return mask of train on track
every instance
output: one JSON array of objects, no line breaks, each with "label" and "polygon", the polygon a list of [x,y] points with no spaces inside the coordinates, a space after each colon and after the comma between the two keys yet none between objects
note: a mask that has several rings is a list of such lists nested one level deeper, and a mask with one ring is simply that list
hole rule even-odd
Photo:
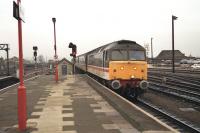
[{"label": "train on track", "polygon": [[148,87],[147,76],[147,68],[146,53],[145,48],[133,41],[127,40],[120,40],[102,46],[95,49],[84,54],[77,56],[76,61],[76,69],[77,69],[86,73],[89,75],[94,77],[99,81],[108,87],[120,94],[135,99],[146,91]]}]

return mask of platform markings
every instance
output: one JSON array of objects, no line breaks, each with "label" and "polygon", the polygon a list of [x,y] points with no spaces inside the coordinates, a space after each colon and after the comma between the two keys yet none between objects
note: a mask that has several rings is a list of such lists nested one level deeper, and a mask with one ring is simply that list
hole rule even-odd
[{"label": "platform markings", "polygon": [[36,105],[35,104],[34,109],[43,109],[43,105]]},{"label": "platform markings", "polygon": [[74,114],[72,113],[63,113],[62,116],[65,117],[74,117]]},{"label": "platform markings", "polygon": [[67,110],[68,111],[72,111],[74,109],[72,108],[64,108],[63,111]]},{"label": "platform markings", "polygon": [[[133,128],[131,129],[120,129],[118,130],[122,133],[142,133],[140,132],[137,130]],[[158,132],[159,133],[165,133],[163,132]],[[152,132],[152,133],[156,133],[156,132]],[[141,132],[143,133],[145,132]],[[172,132],[171,131],[171,133],[172,133]]]},{"label": "platform markings", "polygon": [[[67,131],[63,131],[63,126],[74,126],[74,121],[63,121],[63,117],[66,118],[70,118],[74,117],[74,114],[70,112],[64,113],[62,111],[63,107],[65,111],[72,111],[72,108],[69,106],[71,106],[73,101],[70,96],[63,96],[62,84],[58,85],[60,86],[55,87],[55,86],[48,90],[45,95],[49,95],[45,98],[43,97],[39,100],[34,108],[35,109],[39,109],[42,111],[35,111],[32,113],[32,117],[41,115],[40,116],[38,119],[33,119],[35,118],[28,119],[28,123],[37,123],[37,124],[36,128],[38,129],[37,133],[40,132],[45,132],[64,133],[76,133],[76,131],[74,130]],[[64,107],[68,107],[69,108],[64,108]]]},{"label": "platform markings", "polygon": [[63,128],[63,132],[61,133],[77,133],[77,131],[73,130],[68,130],[68,131]]},{"label": "platform markings", "polygon": [[107,130],[117,129],[121,129],[115,124],[102,124],[102,127]]}]

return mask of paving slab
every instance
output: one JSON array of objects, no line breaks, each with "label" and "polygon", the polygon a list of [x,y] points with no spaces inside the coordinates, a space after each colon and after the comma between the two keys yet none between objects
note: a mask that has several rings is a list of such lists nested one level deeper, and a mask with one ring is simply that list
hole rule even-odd
[{"label": "paving slab", "polygon": [[[39,78],[26,82],[27,94],[27,112],[28,116],[27,123],[27,130],[23,133],[133,133],[137,133],[141,132],[128,121],[99,94],[85,81],[84,75],[77,75],[75,76],[69,76],[66,78],[64,78],[57,83],[54,82],[53,76],[42,76]],[[0,133],[22,133],[18,130],[17,119],[17,87],[12,87],[14,88],[0,95]]]}]

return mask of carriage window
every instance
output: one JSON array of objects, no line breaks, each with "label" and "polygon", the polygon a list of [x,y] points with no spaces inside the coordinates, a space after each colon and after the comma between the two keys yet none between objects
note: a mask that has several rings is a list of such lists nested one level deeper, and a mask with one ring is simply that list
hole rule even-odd
[{"label": "carriage window", "polygon": [[116,50],[112,51],[112,52],[111,56],[112,60],[127,60],[128,57],[127,52],[128,51],[122,50]]},{"label": "carriage window", "polygon": [[129,51],[129,60],[145,60],[145,52],[143,51]]}]

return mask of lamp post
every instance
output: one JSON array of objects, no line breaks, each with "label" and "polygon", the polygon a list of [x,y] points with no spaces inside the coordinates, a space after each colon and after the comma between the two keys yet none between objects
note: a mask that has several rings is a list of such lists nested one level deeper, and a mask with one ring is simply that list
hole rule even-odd
[{"label": "lamp post", "polygon": [[174,62],[175,58],[174,47],[174,19],[175,21],[178,17],[172,15],[172,72],[175,73],[175,62],[174,64],[175,60]]},{"label": "lamp post", "polygon": [[54,55],[56,67],[55,70],[55,81],[58,82],[58,68],[57,59],[58,59],[56,45],[56,27],[55,26],[56,18],[52,18],[52,19],[54,26],[54,45],[55,55]]},{"label": "lamp post", "polygon": [[[23,76],[24,72],[23,63],[23,56],[22,39],[22,20],[20,17],[18,20],[18,35],[19,51],[19,72],[20,84],[18,88],[18,122],[19,130],[25,130],[26,128],[26,121],[27,117],[26,110],[26,89],[24,85],[24,81]],[[22,0],[17,0],[17,5],[20,5],[21,1]]]}]

